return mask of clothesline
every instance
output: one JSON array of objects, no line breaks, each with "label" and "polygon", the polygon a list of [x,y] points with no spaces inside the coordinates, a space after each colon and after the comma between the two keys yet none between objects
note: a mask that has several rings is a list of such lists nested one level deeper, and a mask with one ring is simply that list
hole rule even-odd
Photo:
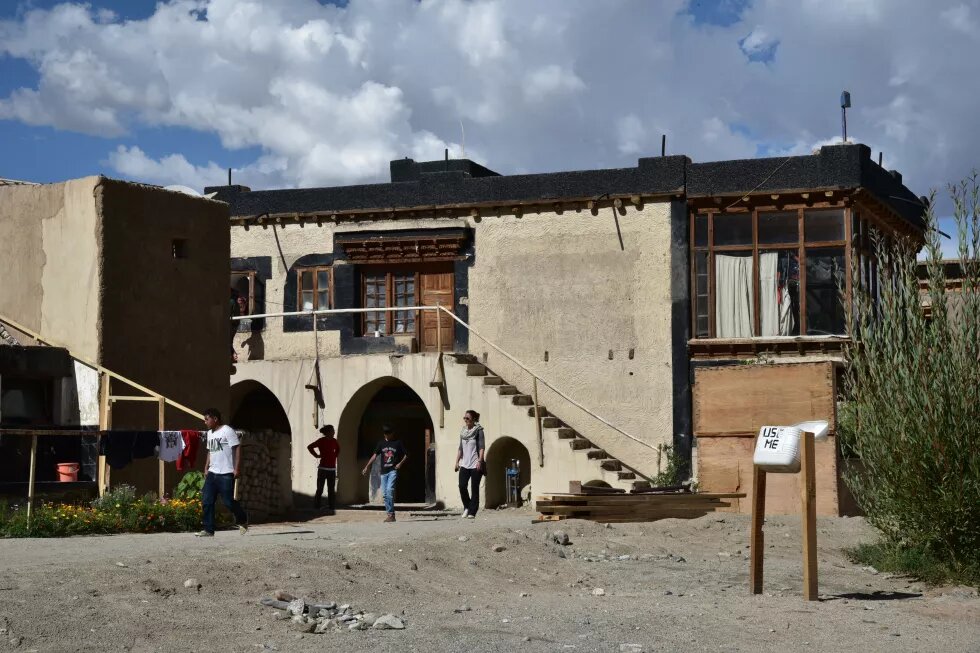
[{"label": "clothesline", "polygon": [[99,455],[104,456],[107,463],[112,469],[123,469],[134,460],[148,458],[155,456],[162,462],[175,462],[179,472],[192,469],[196,461],[197,451],[206,432],[195,430],[165,431],[142,431],[112,430],[100,432]]}]

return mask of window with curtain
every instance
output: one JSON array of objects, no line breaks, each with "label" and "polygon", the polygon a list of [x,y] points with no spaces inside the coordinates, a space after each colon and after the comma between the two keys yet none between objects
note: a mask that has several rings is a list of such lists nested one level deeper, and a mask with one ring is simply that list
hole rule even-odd
[{"label": "window with curtain", "polygon": [[[841,295],[847,284],[846,267],[850,249],[845,241],[847,212],[845,208],[819,209],[796,208],[791,210],[727,213],[699,213],[693,216],[691,225],[692,263],[691,273],[693,330],[696,338],[738,338],[841,334],[846,333],[845,312]],[[867,224],[860,224],[855,229],[867,231]]]}]

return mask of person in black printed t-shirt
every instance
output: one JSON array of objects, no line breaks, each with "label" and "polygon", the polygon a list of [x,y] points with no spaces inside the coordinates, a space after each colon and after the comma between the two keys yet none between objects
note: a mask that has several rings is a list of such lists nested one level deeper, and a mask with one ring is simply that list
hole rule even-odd
[{"label": "person in black printed t-shirt", "polygon": [[407,453],[402,443],[395,439],[393,429],[387,425],[383,425],[383,431],[384,439],[378,443],[374,453],[369,460],[362,471],[362,475],[366,476],[375,460],[380,458],[381,464],[381,484],[387,516],[385,522],[395,522],[394,494],[397,472],[407,459]]}]

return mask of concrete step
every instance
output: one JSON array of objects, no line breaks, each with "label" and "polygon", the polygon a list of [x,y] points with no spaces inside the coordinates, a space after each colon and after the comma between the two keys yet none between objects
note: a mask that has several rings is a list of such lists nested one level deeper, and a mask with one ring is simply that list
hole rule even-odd
[{"label": "concrete step", "polygon": [[559,419],[555,417],[551,416],[546,417],[542,418],[542,426],[545,428],[558,428],[564,426]]},{"label": "concrete step", "polygon": [[512,404],[516,406],[527,406],[533,404],[533,398],[529,395],[523,395],[519,394],[513,396],[511,400]]},{"label": "concrete step", "polygon": [[600,464],[601,468],[608,471],[617,471],[617,472],[622,470],[622,465],[621,461],[614,459],[603,460]]},{"label": "concrete step", "polygon": [[578,437],[578,435],[575,430],[569,427],[559,427],[557,430],[557,437],[560,439],[572,439]]},{"label": "concrete step", "polygon": [[506,384],[501,377],[491,375],[484,377],[483,382],[483,386],[498,386]]},{"label": "concrete step", "polygon": [[619,480],[632,480],[636,479],[636,473],[629,471],[620,471],[616,474]]},{"label": "concrete step", "polygon": [[[551,415],[544,406],[539,406],[538,409],[539,415],[542,417],[546,417]],[[535,409],[533,405],[528,409],[528,416],[533,418],[535,415]]]},{"label": "concrete step", "polygon": [[505,396],[510,396],[519,394],[518,390],[515,386],[511,385],[504,384],[495,386],[496,391],[498,395]]},{"label": "concrete step", "polygon": [[487,375],[488,373],[486,366],[482,364],[478,363],[466,363],[466,375],[472,377],[482,377]]},{"label": "concrete step", "polygon": [[447,354],[451,357],[458,363],[462,364],[475,363],[479,362],[478,358],[472,354],[461,354],[458,353],[454,354]]},{"label": "concrete step", "polygon": [[611,457],[604,450],[598,449],[594,450],[591,450],[586,453],[589,459],[597,460],[601,460],[606,459]]},{"label": "concrete step", "polygon": [[586,439],[582,438],[576,438],[569,441],[569,445],[572,450],[582,450],[592,448],[593,445]]}]

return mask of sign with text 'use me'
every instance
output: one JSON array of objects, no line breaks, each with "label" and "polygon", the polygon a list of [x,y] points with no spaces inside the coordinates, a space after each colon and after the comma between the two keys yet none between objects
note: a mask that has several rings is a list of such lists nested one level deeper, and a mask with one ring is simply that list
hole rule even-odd
[{"label": "sign with text 'use me'", "polygon": [[760,429],[756,444],[753,460],[754,464],[767,472],[784,473],[795,473],[800,471],[801,460],[800,455],[800,445],[803,431],[815,433],[815,439],[822,439],[827,437],[828,422],[822,421],[818,422],[806,422],[790,426],[764,426]]}]

